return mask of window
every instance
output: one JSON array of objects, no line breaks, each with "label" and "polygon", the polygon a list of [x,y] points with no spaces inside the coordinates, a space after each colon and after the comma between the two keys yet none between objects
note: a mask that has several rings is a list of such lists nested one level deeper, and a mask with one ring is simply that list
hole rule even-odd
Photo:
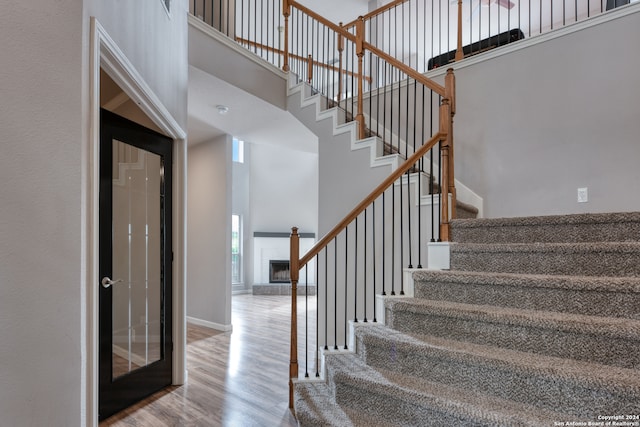
[{"label": "window", "polygon": [[231,246],[231,251],[232,269],[231,273],[232,277],[232,284],[238,283],[242,283],[242,248],[241,217],[238,215],[232,215]]},{"label": "window", "polygon": [[233,138],[232,156],[232,160],[235,162],[240,163],[244,163],[244,141],[238,140],[237,138]]}]

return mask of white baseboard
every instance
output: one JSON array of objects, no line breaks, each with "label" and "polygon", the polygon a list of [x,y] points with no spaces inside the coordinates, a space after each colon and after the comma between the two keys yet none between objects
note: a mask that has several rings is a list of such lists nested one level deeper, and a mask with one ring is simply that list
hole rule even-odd
[{"label": "white baseboard", "polygon": [[209,328],[224,332],[232,332],[233,328],[232,324],[224,325],[188,316],[187,317],[187,322],[192,324]]}]

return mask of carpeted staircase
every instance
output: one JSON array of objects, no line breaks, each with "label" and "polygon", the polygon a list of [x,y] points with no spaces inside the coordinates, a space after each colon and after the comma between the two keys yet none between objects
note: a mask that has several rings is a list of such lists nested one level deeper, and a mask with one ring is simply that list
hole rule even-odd
[{"label": "carpeted staircase", "polygon": [[356,353],[326,353],[325,358],[325,381],[298,382],[295,387],[295,412],[301,426],[509,426],[640,425],[640,236],[640,213],[590,214],[506,219],[465,219],[452,221],[451,270],[414,272],[415,298],[387,298],[385,325],[355,324]]}]

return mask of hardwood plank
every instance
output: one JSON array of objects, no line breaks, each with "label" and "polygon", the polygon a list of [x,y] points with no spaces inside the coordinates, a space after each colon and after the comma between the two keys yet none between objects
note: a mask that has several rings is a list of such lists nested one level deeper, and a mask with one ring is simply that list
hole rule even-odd
[{"label": "hardwood plank", "polygon": [[[183,386],[170,387],[119,413],[100,423],[100,427],[155,426],[269,426],[292,427],[298,425],[288,408],[288,386],[290,318],[290,296],[271,296],[237,295],[232,298],[232,333],[224,333],[192,324],[187,326],[187,365],[189,373],[188,383]],[[305,297],[299,297],[298,307],[303,307]],[[315,307],[315,297],[309,297],[310,306]]]}]

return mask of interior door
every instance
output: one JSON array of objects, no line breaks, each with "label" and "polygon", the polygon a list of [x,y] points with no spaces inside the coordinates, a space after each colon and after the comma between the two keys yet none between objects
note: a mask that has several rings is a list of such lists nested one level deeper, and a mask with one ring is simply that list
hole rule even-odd
[{"label": "interior door", "polygon": [[172,263],[171,200],[172,140],[166,137],[107,111],[101,110],[100,168],[99,257],[100,268],[99,293],[99,416],[102,420],[147,396],[171,384],[172,376]]}]

